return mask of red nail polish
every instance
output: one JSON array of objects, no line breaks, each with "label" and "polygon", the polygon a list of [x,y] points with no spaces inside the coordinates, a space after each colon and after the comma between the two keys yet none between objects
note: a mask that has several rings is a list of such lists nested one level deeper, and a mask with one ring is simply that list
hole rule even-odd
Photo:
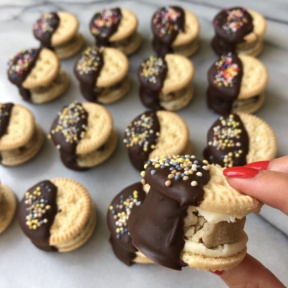
[{"label": "red nail polish", "polygon": [[225,169],[223,172],[224,176],[228,177],[245,178],[251,178],[255,176],[259,173],[259,170],[254,169],[252,168],[241,166],[236,166],[234,167]]},{"label": "red nail polish", "polygon": [[222,270],[213,270],[215,271],[210,270],[209,272],[210,272],[219,276],[220,276],[225,272]]},{"label": "red nail polish", "polygon": [[252,168],[258,170],[267,170],[267,169],[269,165],[270,161],[266,160],[268,161],[259,161],[251,163],[250,163],[244,166],[247,167]]}]

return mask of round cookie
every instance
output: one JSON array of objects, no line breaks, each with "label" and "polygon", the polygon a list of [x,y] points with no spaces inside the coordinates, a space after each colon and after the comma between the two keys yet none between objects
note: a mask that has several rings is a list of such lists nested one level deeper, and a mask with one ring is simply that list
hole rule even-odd
[{"label": "round cookie", "polygon": [[185,57],[190,56],[196,52],[199,46],[199,41],[198,37],[200,28],[199,22],[196,16],[192,12],[185,10],[180,7],[176,6],[167,6],[163,7],[156,11],[152,18],[151,23],[151,27],[153,34],[153,38],[152,45],[154,50],[158,56],[164,56],[170,53],[175,53],[180,54]]},{"label": "round cookie", "polygon": [[16,198],[12,190],[8,187],[2,183],[0,185],[0,234],[4,232],[7,229],[11,222],[14,216],[16,209],[17,203]]},{"label": "round cookie", "polygon": [[262,105],[264,101],[264,90],[268,83],[268,73],[266,67],[260,61],[253,57],[245,55],[236,56],[235,54],[229,53],[226,55],[222,55],[218,60],[213,63],[208,72],[208,78],[209,86],[207,92],[207,104],[209,108],[220,114],[227,114],[231,112],[241,112],[252,113],[258,110]]},{"label": "round cookie", "polygon": [[113,48],[106,48],[88,47],[83,53],[79,60],[75,63],[74,72],[80,83],[80,89],[85,99],[89,101],[104,104],[108,104],[120,100],[123,96],[127,94],[130,89],[131,83],[129,76],[128,77],[129,63],[127,57],[121,52]]},{"label": "round cookie", "polygon": [[138,70],[138,77],[140,84],[140,100],[145,106],[151,109],[156,109],[179,110],[187,106],[193,97],[193,86],[192,82],[194,75],[194,67],[191,61],[181,55],[167,54],[164,58],[152,56],[142,62]]},{"label": "round cookie", "polygon": [[92,18],[89,25],[90,33],[94,36],[97,46],[100,47],[102,46],[107,47],[117,48],[125,54],[130,55],[136,52],[140,47],[142,40],[141,35],[137,32],[138,20],[135,14],[131,11],[127,9],[119,8],[113,8],[109,9],[104,9],[96,13]]},{"label": "round cookie", "polygon": [[263,40],[262,40],[266,30],[266,21],[262,15],[252,10],[247,10],[242,7],[235,7],[222,10],[216,15],[213,21],[213,26],[215,31],[215,35],[212,41],[212,49],[220,56],[229,52],[253,56],[260,54],[263,48]]},{"label": "round cookie", "polygon": [[20,226],[25,235],[29,238],[35,246],[42,250],[49,251],[67,252],[76,249],[81,246],[89,239],[93,232],[96,224],[96,212],[95,207],[88,192],[84,186],[74,180],[66,178],[53,178],[55,179],[41,181],[29,189],[28,189],[19,205],[18,217]]},{"label": "round cookie", "polygon": [[128,222],[128,226],[133,245],[154,262],[173,269],[178,270],[186,266],[193,268],[208,270],[220,270],[229,269],[239,264],[245,256],[246,252],[247,235],[244,231],[245,217],[248,213],[260,211],[262,203],[248,196],[242,194],[228,185],[226,178],[223,174],[223,169],[218,165],[210,165],[205,161],[198,160],[192,155],[181,156],[177,155],[171,155],[154,158],[147,162],[145,170],[141,172],[143,185],[149,185],[148,192],[141,206],[135,206],[131,212]]},{"label": "round cookie", "polygon": [[136,117],[128,126],[125,131],[123,142],[127,149],[129,158],[131,163],[137,170],[141,171],[148,159],[154,158],[158,156],[185,153],[191,153],[191,145],[189,139],[189,131],[187,125],[183,119],[175,113],[168,111],[147,111]]}]

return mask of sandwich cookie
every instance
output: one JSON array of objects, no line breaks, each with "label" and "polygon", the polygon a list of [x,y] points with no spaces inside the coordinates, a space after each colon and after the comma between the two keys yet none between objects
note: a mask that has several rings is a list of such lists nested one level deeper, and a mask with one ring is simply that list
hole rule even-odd
[{"label": "sandwich cookie", "polygon": [[246,255],[247,236],[243,229],[246,215],[251,212],[259,212],[261,207],[260,202],[231,188],[222,172],[223,168],[218,165],[210,165],[205,161],[201,161],[190,155],[178,156],[157,157],[148,162],[142,174],[142,184],[148,184],[150,188],[141,206],[135,206],[131,212],[128,222],[128,226],[133,245],[146,256],[153,261],[169,268],[178,270],[187,265],[192,268],[208,270],[226,270],[238,265]]},{"label": "sandwich cookie", "polygon": [[148,159],[152,159],[158,156],[176,154],[191,154],[192,150],[191,144],[189,138],[189,130],[187,125],[183,119],[174,112],[160,110],[162,111],[148,111],[141,114],[134,119],[128,126],[125,131],[123,142],[127,149],[129,157],[131,163],[137,170],[142,171],[144,166]]},{"label": "sandwich cookie", "polygon": [[36,247],[45,251],[51,251],[66,252],[77,249],[87,241],[93,233],[96,223],[96,209],[86,188],[74,180],[66,178],[56,178],[49,180],[44,180],[38,183],[26,191],[19,205],[18,214],[18,218],[21,229]]},{"label": "sandwich cookie", "polygon": [[8,103],[0,103],[0,159],[2,166],[15,166],[23,164],[33,158],[40,150],[44,142],[44,135],[40,126],[36,123],[33,115],[30,110],[18,104]]},{"label": "sandwich cookie", "polygon": [[7,229],[11,222],[14,216],[16,209],[17,203],[15,195],[13,191],[8,187],[2,183],[0,185],[0,234],[4,232]]},{"label": "sandwich cookie", "polygon": [[207,136],[207,146],[203,152],[204,158],[208,160],[209,163],[218,164],[223,167],[243,166],[248,163],[259,161],[264,159],[271,160],[275,158],[277,150],[277,141],[273,130],[268,124],[258,117],[247,113],[233,113],[228,115],[222,116],[214,122],[208,131]]},{"label": "sandwich cookie", "polygon": [[253,56],[260,54],[263,48],[263,39],[266,29],[266,21],[263,16],[256,12],[251,10],[247,10],[242,7],[232,7],[234,8],[224,9],[218,13],[213,20],[213,24],[215,35],[211,43],[214,51],[220,56],[229,52]]},{"label": "sandwich cookie", "polygon": [[78,19],[74,15],[64,11],[59,11],[57,12],[50,12],[42,14],[40,18],[34,23],[33,28],[33,33],[36,39],[40,41],[42,47],[46,47],[54,50],[57,55],[60,59],[65,59],[71,57],[80,51],[84,44],[84,40],[82,35],[78,32],[79,26]]},{"label": "sandwich cookie", "polygon": [[63,163],[67,168],[78,171],[85,170],[100,164],[109,158],[116,148],[118,137],[116,132],[113,128],[113,121],[110,112],[102,106],[94,103],[84,103],[74,102],[69,105],[65,106],[58,114],[51,127],[48,138],[52,140],[57,149],[59,150],[61,159]]},{"label": "sandwich cookie", "polygon": [[141,102],[147,107],[151,109],[179,110],[187,106],[193,97],[193,90],[194,90],[192,81],[194,76],[194,67],[191,61],[181,55],[167,54],[164,58],[160,57],[150,56],[149,58],[142,62],[138,70],[138,77],[140,84],[140,91],[139,91]]},{"label": "sandwich cookie", "polygon": [[241,112],[252,113],[258,110],[263,104],[265,96],[263,91],[268,84],[268,73],[266,67],[260,61],[253,57],[245,55],[239,55],[239,57],[229,52],[227,55],[223,55],[215,62],[212,65],[208,71],[208,78],[207,103],[208,107],[215,112],[223,115],[233,112]]},{"label": "sandwich cookie", "polygon": [[8,80],[18,87],[20,95],[22,96],[23,100],[38,104],[40,104],[51,101],[59,97],[68,89],[69,79],[67,75],[61,68],[60,61],[54,52],[46,48],[41,48],[39,49],[29,49],[23,50],[10,58],[8,62]]},{"label": "sandwich cookie", "polygon": [[154,263],[153,262],[136,249],[132,243],[132,240],[129,234],[128,225],[128,220],[131,212],[134,206],[140,206],[145,198],[146,194],[143,190],[143,185],[139,182],[131,185],[122,190],[119,194],[116,195],[109,206],[107,214],[107,224],[110,231],[110,238],[109,240],[112,247],[114,253],[117,258],[124,263],[129,266],[135,263],[144,264]]},{"label": "sandwich cookie", "polygon": [[119,50],[112,48],[106,48],[88,47],[83,53],[80,59],[75,63],[74,72],[80,84],[80,90],[85,99],[89,101],[104,104],[108,104],[119,100],[129,92],[131,85],[131,81],[128,75],[129,67],[129,63],[127,57]]},{"label": "sandwich cookie", "polygon": [[180,7],[176,6],[167,6],[163,7],[156,11],[152,18],[151,23],[151,27],[153,35],[153,39],[152,43],[153,49],[158,56],[164,56],[173,52],[185,56],[190,56],[195,53],[199,46],[199,36],[198,38],[200,27],[199,22],[196,16],[192,12],[185,10]]},{"label": "sandwich cookie", "polygon": [[139,49],[142,41],[142,36],[137,32],[138,20],[135,14],[131,11],[127,9],[119,8],[112,8],[110,9],[104,9],[96,13],[92,18],[89,25],[90,33],[95,37],[96,46],[101,47],[101,46],[117,48],[125,54],[127,55],[131,55]]}]

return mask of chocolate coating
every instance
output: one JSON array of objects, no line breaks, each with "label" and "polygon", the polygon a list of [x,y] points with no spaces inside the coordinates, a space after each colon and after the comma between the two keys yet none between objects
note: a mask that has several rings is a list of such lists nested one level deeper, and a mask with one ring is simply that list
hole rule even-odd
[{"label": "chocolate coating", "polygon": [[2,103],[4,104],[0,104],[0,139],[5,133],[6,135],[7,128],[9,124],[11,115],[12,109],[14,105],[13,103]]},{"label": "chocolate coating", "polygon": [[215,33],[215,36],[212,40],[211,44],[213,49],[219,56],[231,52],[235,53],[237,44],[244,42],[244,37],[253,31],[254,28],[253,23],[253,18],[245,8],[239,7],[232,7],[234,8],[225,9],[221,11],[217,14],[213,20],[213,25]]},{"label": "chocolate coating", "polygon": [[149,161],[145,171],[144,182],[150,184],[150,189],[143,204],[133,209],[128,221],[128,225],[133,244],[145,255],[153,261],[169,268],[179,270],[186,265],[180,258],[184,245],[184,218],[187,214],[187,209],[190,205],[195,206],[199,205],[204,196],[203,186],[208,183],[210,176],[207,165],[203,162],[198,160],[193,156],[170,156]]},{"label": "chocolate coating", "polygon": [[22,230],[27,237],[29,237],[33,244],[37,247],[42,250],[49,251],[57,251],[57,248],[49,245],[50,229],[54,221],[54,219],[58,211],[56,199],[57,197],[57,187],[53,183],[48,180],[46,180],[38,183],[29,189],[25,194],[19,205],[18,216],[19,223]]},{"label": "chocolate coating", "polygon": [[109,228],[111,235],[109,240],[113,249],[114,253],[117,257],[120,260],[127,265],[131,265],[134,263],[133,260],[136,256],[135,252],[138,251],[137,250],[132,243],[132,240],[129,233],[127,222],[131,212],[135,207],[142,204],[147,194],[143,190],[143,186],[139,181],[123,189],[120,193],[115,196],[110,205],[107,214],[107,224]]},{"label": "chocolate coating", "polygon": [[160,124],[157,116],[156,111],[148,111],[143,113],[138,116],[130,123],[126,129],[123,141],[128,151],[129,158],[132,164],[137,170],[141,171],[144,167],[144,165],[149,158],[149,154],[154,150],[157,143],[160,132]]},{"label": "chocolate coating", "polygon": [[104,9],[101,11],[96,13],[92,18],[89,25],[90,31],[95,38],[96,42],[97,47],[105,46],[107,47],[111,46],[109,39],[117,30],[120,22],[122,19],[122,14],[120,8],[114,8],[110,9]]},{"label": "chocolate coating", "polygon": [[173,53],[172,43],[175,39],[179,33],[183,32],[185,28],[185,14],[182,8],[177,6],[170,6],[166,7],[163,7],[156,11],[152,18],[151,23],[151,27],[153,35],[152,46],[154,51],[156,52],[157,56],[164,56],[169,53]]},{"label": "chocolate coating", "polygon": [[208,160],[209,163],[218,164],[225,167],[241,166],[247,164],[246,157],[249,151],[249,136],[245,127],[241,119],[236,113],[222,116],[213,123],[208,132],[207,137],[207,141],[208,145],[203,152],[204,158]]}]

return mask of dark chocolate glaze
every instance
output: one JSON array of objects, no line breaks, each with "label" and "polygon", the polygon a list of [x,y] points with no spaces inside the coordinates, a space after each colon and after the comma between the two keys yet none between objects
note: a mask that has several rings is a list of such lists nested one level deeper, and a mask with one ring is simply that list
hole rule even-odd
[{"label": "dark chocolate glaze", "polygon": [[[169,53],[173,53],[172,43],[175,39],[179,33],[183,32],[185,28],[185,15],[184,11],[181,7],[175,6],[170,6],[166,7],[163,7],[156,11],[152,18],[151,23],[151,27],[153,35],[152,45],[153,49],[158,56],[164,56]],[[174,17],[169,17],[169,11],[172,11],[178,15]]]},{"label": "dark chocolate glaze", "polygon": [[137,170],[141,171],[144,167],[144,165],[148,159],[150,154],[154,149],[157,143],[160,131],[160,124],[157,116],[156,111],[147,111],[138,116],[130,123],[125,132],[123,141],[128,151],[129,158],[132,164]]},{"label": "dark chocolate glaze", "polygon": [[224,167],[241,166],[247,164],[246,157],[249,151],[249,136],[245,127],[241,119],[237,114],[233,113],[228,115],[222,116],[214,122],[208,131],[207,137],[207,141],[208,145],[203,152],[204,158],[208,160],[209,163],[218,164]]},{"label": "dark chocolate glaze", "polygon": [[213,25],[215,32],[215,36],[212,40],[211,44],[213,49],[219,56],[231,52],[236,53],[236,45],[244,41],[244,37],[253,31],[254,28],[253,23],[253,19],[247,10],[241,7],[234,7],[227,9],[223,10],[218,13],[213,20]]},{"label": "dark chocolate glaze", "polygon": [[[89,25],[90,31],[95,38],[96,44],[99,48],[101,46],[105,46],[107,47],[111,46],[109,39],[117,30],[122,18],[121,8],[113,8],[111,9],[105,9],[101,11],[96,13],[91,20]],[[101,22],[101,25],[100,25],[96,22]]]},{"label": "dark chocolate glaze", "polygon": [[50,131],[50,136],[53,142],[57,148],[59,148],[61,159],[63,163],[66,167],[77,171],[86,170],[87,168],[80,167],[77,163],[77,158],[76,149],[77,145],[83,137],[83,133],[85,133],[87,128],[88,118],[88,114],[82,105],[78,102],[74,102],[69,105],[64,107],[52,124]]},{"label": "dark chocolate glaze", "polygon": [[81,58],[76,62],[74,69],[75,76],[76,76],[80,83],[80,89],[82,94],[87,101],[99,103],[98,98],[98,93],[96,87],[97,80],[100,74],[102,68],[104,64],[103,54],[103,50],[96,47],[88,47],[82,54]]},{"label": "dark chocolate glaze", "polygon": [[[132,243],[132,240],[130,236],[127,223],[127,219],[134,207],[138,206],[142,204],[147,194],[143,190],[143,186],[139,181],[129,186],[121,191],[112,201],[108,210],[107,215],[107,224],[109,228],[111,234],[110,238],[110,242],[114,252],[118,259],[127,265],[131,266],[134,262],[133,261],[136,256],[135,252],[138,251],[137,250]],[[119,213],[125,213],[120,218],[116,215]],[[136,195],[134,191],[138,191]],[[116,221],[119,221],[118,225],[117,225]],[[116,230],[121,228],[121,231]]]},{"label": "dark chocolate glaze", "polygon": [[54,221],[55,216],[58,212],[57,204],[56,200],[57,196],[57,187],[53,183],[48,180],[45,180],[38,183],[29,189],[25,194],[19,205],[18,214],[18,218],[20,226],[26,236],[29,237],[33,244],[40,249],[47,251],[57,251],[57,248],[49,245],[50,229]]},{"label": "dark chocolate glaze", "polygon": [[2,103],[4,104],[0,104],[0,139],[5,133],[6,135],[7,128],[9,124],[11,115],[12,109],[14,105],[13,103]]},{"label": "dark chocolate glaze", "polygon": [[[133,244],[145,255],[153,261],[169,268],[178,270],[187,265],[180,258],[184,245],[184,219],[187,214],[187,209],[190,205],[194,206],[198,206],[203,199],[204,195],[203,186],[208,183],[210,176],[207,165],[191,156],[172,156],[159,159],[160,161],[149,161],[145,172],[144,181],[150,185],[150,189],[142,205],[133,209],[128,221],[128,225]],[[174,174],[174,178],[169,177],[169,175]],[[160,167],[156,168],[157,163]],[[180,171],[179,175],[175,174]]]},{"label": "dark chocolate glaze", "polygon": [[22,84],[31,71],[35,65],[39,54],[41,50],[42,49],[26,49],[28,50],[23,50],[18,53],[9,59],[8,64],[8,68],[7,73],[9,81],[11,82],[18,87],[20,95],[22,96],[23,100],[30,102],[31,102],[31,95],[30,90],[23,87]]},{"label": "dark chocolate glaze", "polygon": [[51,41],[52,36],[58,27],[60,22],[60,18],[56,12],[49,12],[51,13],[46,13],[42,14],[40,18],[34,23],[33,28],[33,33],[36,39],[37,39],[41,42],[41,46],[43,47],[52,48]]},{"label": "dark chocolate glaze", "polygon": [[[209,108],[220,114],[229,114],[232,110],[233,103],[237,98],[240,91],[243,74],[243,66],[241,61],[235,54],[229,53],[226,55],[221,56],[216,62],[215,61],[208,71],[208,78],[209,86],[207,92],[207,104]],[[235,75],[227,78],[227,74],[231,75],[231,73],[227,70],[232,69],[235,73]],[[232,61],[228,65],[225,61],[226,58]],[[224,73],[221,77],[220,73]]]},{"label": "dark chocolate glaze", "polygon": [[159,97],[162,88],[168,71],[168,67],[166,62],[164,58],[151,56],[142,62],[138,70],[138,77],[140,84],[139,93],[141,102],[147,107],[151,109],[159,110],[160,109],[165,109],[161,106]]}]

